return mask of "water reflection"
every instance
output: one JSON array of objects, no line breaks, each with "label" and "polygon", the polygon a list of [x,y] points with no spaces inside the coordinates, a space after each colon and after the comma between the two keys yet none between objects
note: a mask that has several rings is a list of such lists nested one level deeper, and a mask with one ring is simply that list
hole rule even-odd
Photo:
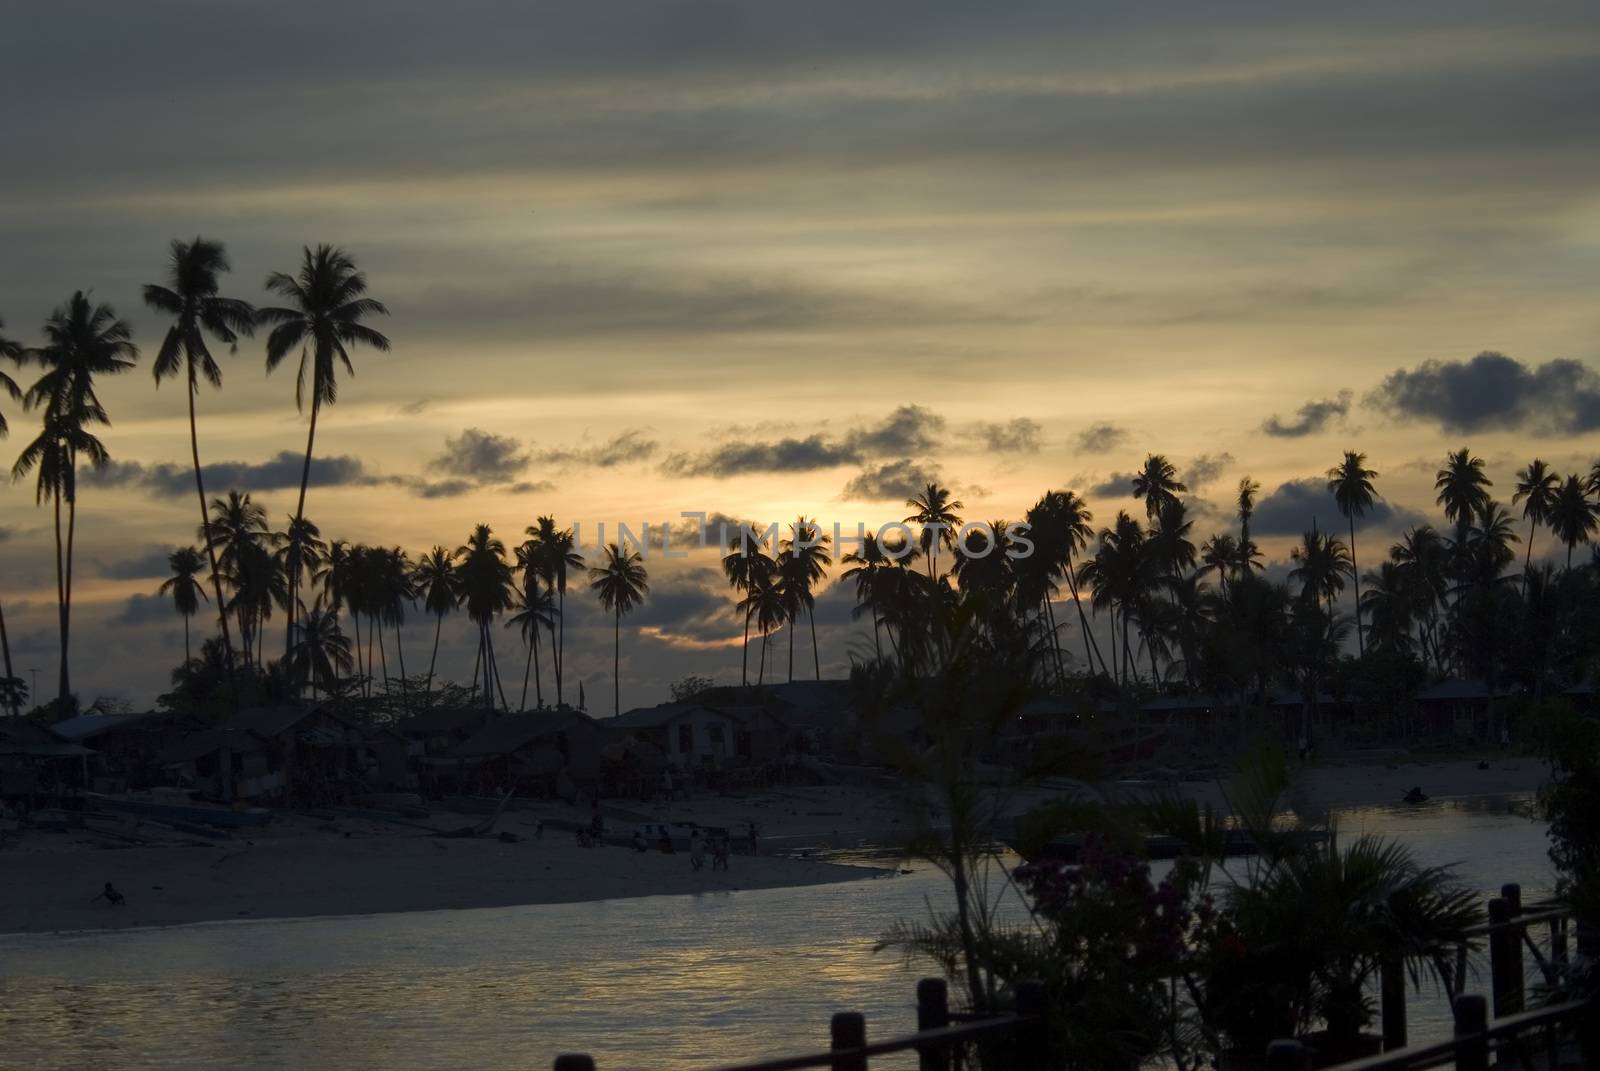
[{"label": "water reflection", "polygon": [[[800,889],[348,918],[213,924],[154,931],[0,939],[0,1065],[32,1068],[135,1067],[433,1068],[447,1065],[546,1067],[556,1051],[591,1051],[604,1068],[682,1069],[826,1046],[828,1016],[843,1007],[865,1010],[872,1035],[896,1034],[911,1027],[914,980],[926,969],[906,967],[895,953],[872,953],[876,940],[895,919],[918,916],[948,900],[944,879],[928,867],[906,876]],[[1521,880],[1529,900],[1549,892],[1550,876],[1542,827],[1517,813],[1526,796],[1344,810],[1336,815],[1342,837],[1371,831],[1402,839],[1428,864],[1461,862],[1461,877],[1488,896],[1507,880]],[[1447,1028],[1442,1002],[1428,990],[1413,996],[1413,1041],[1440,1036]]]}]

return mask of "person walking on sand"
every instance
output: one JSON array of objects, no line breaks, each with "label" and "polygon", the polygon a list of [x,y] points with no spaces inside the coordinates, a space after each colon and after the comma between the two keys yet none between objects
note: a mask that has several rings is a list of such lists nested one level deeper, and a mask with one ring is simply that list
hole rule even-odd
[{"label": "person walking on sand", "polygon": [[727,871],[729,867],[729,836],[725,833],[715,837],[712,846],[713,860],[711,869]]},{"label": "person walking on sand", "polygon": [[758,854],[758,829],[756,823],[752,821],[747,823],[748,829],[748,840],[750,853],[753,857]]},{"label": "person walking on sand", "polygon": [[700,831],[697,827],[691,834],[690,841],[690,859],[692,870],[698,872],[704,867],[704,842]]}]

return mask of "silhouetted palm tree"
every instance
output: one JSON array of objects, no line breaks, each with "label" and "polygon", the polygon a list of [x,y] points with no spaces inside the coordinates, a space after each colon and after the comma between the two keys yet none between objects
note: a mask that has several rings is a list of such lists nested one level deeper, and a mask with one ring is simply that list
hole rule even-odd
[{"label": "silhouetted palm tree", "polygon": [[764,683],[764,675],[771,632],[783,626],[787,619],[787,605],[781,577],[775,563],[772,570],[754,575],[743,600],[737,606],[746,612],[747,621],[753,616],[761,635],[761,652],[758,673],[758,688]]},{"label": "silhouetted palm tree", "polygon": [[1231,534],[1213,534],[1201,545],[1199,556],[1200,567],[1198,572],[1201,577],[1214,573],[1218,578],[1220,592],[1225,595],[1229,576],[1238,570],[1240,553],[1237,541]]},{"label": "silhouetted palm tree", "polygon": [[319,594],[296,628],[296,642],[289,654],[288,669],[290,679],[299,685],[310,684],[314,695],[318,690],[330,695],[337,686],[340,676],[351,671],[353,663],[349,639],[343,635],[335,613],[324,609],[323,596]]},{"label": "silhouetted palm tree", "polygon": [[1448,455],[1444,466],[1437,471],[1435,486],[1437,492],[1436,503],[1442,507],[1446,515],[1457,527],[1457,544],[1464,544],[1466,532],[1474,517],[1488,501],[1488,489],[1493,484],[1485,472],[1485,464],[1482,458],[1472,455],[1469,449],[1464,448]]},{"label": "silhouetted palm tree", "polygon": [[[841,556],[841,563],[851,566],[841,574],[841,579],[855,581],[856,605],[853,612],[856,616],[865,611],[871,613],[874,628],[875,658],[882,662],[880,608],[882,596],[882,576],[895,565],[884,553],[875,534],[863,533],[859,550]],[[748,639],[748,623],[751,616],[746,613],[746,646]]]},{"label": "silhouetted palm tree", "polygon": [[831,537],[823,533],[815,521],[801,516],[791,527],[791,537],[785,541],[784,551],[791,556],[792,564],[788,571],[796,600],[807,612],[813,646],[815,680],[820,680],[820,657],[814,618],[815,587],[826,575],[832,560],[827,548],[831,543]]},{"label": "silhouetted palm tree", "polygon": [[[1531,555],[1537,526],[1548,522],[1550,512],[1554,505],[1561,482],[1559,474],[1550,470],[1543,460],[1535,459],[1517,475],[1518,481],[1512,499],[1512,504],[1523,503],[1523,515],[1529,522],[1529,538],[1527,543],[1524,574],[1525,578],[1531,567]],[[1527,587],[1524,579],[1524,592]]]},{"label": "silhouetted palm tree", "polygon": [[413,584],[427,612],[436,618],[436,628],[425,693],[431,697],[431,682],[434,676],[443,618],[457,607],[459,598],[458,579],[454,555],[441,546],[435,545],[416,565],[413,576]]},{"label": "silhouetted palm tree", "polygon": [[1448,594],[1451,551],[1448,541],[1429,525],[1423,525],[1409,530],[1390,550],[1391,558],[1402,572],[1416,623],[1425,667],[1430,656],[1442,672],[1444,664],[1438,631],[1439,614]]},{"label": "silhouetted palm tree", "polygon": [[192,547],[180,547],[168,556],[168,562],[172,575],[159,586],[158,595],[172,594],[176,611],[184,618],[185,663],[191,660],[190,635],[190,618],[198,611],[200,601],[206,599],[203,587],[193,578],[206,566],[199,553]]},{"label": "silhouetted palm tree", "polygon": [[614,613],[614,714],[620,714],[620,621],[622,616],[642,604],[649,592],[648,575],[641,556],[636,552],[624,552],[614,542],[606,546],[603,566],[589,568],[590,587],[596,594],[602,606]]},{"label": "silhouetted palm tree", "polygon": [[[19,712],[20,702],[10,684],[19,680],[14,673],[4,619],[3,600],[0,600],[0,651],[4,657],[3,663],[5,674],[4,681],[0,683],[7,686],[6,705],[14,716]],[[20,345],[0,334],[0,360],[20,361],[24,350]],[[8,394],[13,400],[22,401],[23,395],[15,380],[0,369],[0,393]],[[0,411],[0,438],[7,437],[8,427],[4,413]],[[4,329],[4,320],[0,318],[0,329]]]},{"label": "silhouetted palm tree", "polygon": [[1178,502],[1177,493],[1189,491],[1186,485],[1178,480],[1176,469],[1164,455],[1150,454],[1132,481],[1132,497],[1144,500],[1148,519],[1155,519],[1166,504]]},{"label": "silhouetted palm tree", "polygon": [[962,523],[961,518],[955,511],[963,508],[961,502],[952,500],[950,490],[930,482],[923,492],[907,500],[906,505],[915,511],[904,519],[904,523],[918,523],[921,527],[920,542],[922,553],[928,557],[928,573],[930,580],[938,578],[937,557],[940,544],[950,549],[954,546],[956,533]]},{"label": "silhouetted palm tree", "polygon": [[[752,527],[741,525],[736,532],[728,537],[728,553],[722,560],[722,570],[732,589],[748,597],[758,582],[769,579],[776,566],[774,560],[763,547],[761,534]],[[748,638],[751,619],[754,612],[754,604],[744,606],[745,616],[741,679],[741,686],[748,685]]]},{"label": "silhouetted palm tree", "polygon": [[495,615],[512,607],[513,578],[511,568],[504,558],[505,548],[501,540],[493,536],[490,526],[481,524],[476,526],[467,543],[457,550],[460,602],[479,629],[478,666],[481,670],[487,702],[492,709],[497,690],[503,707],[509,709],[501,686],[492,643],[492,625]]},{"label": "silhouetted palm tree", "polygon": [[[1082,605],[1075,562],[1093,536],[1091,525],[1094,516],[1086,504],[1074,491],[1048,491],[1028,513],[1030,533],[1037,533],[1035,554],[1044,554],[1064,575],[1074,602],[1084,639],[1086,663],[1092,673],[1097,658],[1103,673],[1107,668]],[[1054,626],[1053,612],[1049,612],[1052,630]]]},{"label": "silhouetted palm tree", "polygon": [[[198,237],[192,242],[172,241],[165,284],[147,284],[142,291],[147,307],[174,317],[152,367],[156,383],[181,371],[185,373],[192,460],[203,524],[206,518],[207,504],[198,446],[195,401],[202,375],[215,388],[221,388],[222,374],[208,347],[207,333],[236,353],[239,336],[253,334],[255,311],[248,302],[219,296],[219,275],[231,269],[223,244]],[[223,641],[230,660],[232,649],[218,563],[209,544],[205,544]]]},{"label": "silhouetted palm tree", "polygon": [[538,568],[548,587],[553,587],[556,598],[555,614],[551,624],[552,636],[552,657],[556,688],[557,706],[564,705],[564,644],[565,628],[564,599],[569,575],[574,570],[582,570],[585,565],[584,557],[576,550],[574,534],[570,529],[558,529],[552,516],[540,516],[535,527],[528,528],[527,532],[537,546]]},{"label": "silhouetted palm tree", "polygon": [[44,408],[43,432],[18,460],[12,471],[15,479],[39,465],[41,481],[45,479],[45,453],[53,454],[51,481],[58,514],[62,501],[67,504],[68,522],[63,556],[58,533],[58,595],[60,646],[59,700],[64,706],[70,697],[69,648],[77,494],[76,470],[80,454],[98,468],[110,458],[103,445],[85,428],[89,423],[111,424],[97,395],[94,384],[97,376],[120,374],[132,369],[139,355],[127,322],[119,319],[109,304],[92,305],[84,292],[78,291],[63,305],[56,308],[44,325],[45,344],[25,355],[46,369],[24,395],[27,406]]},{"label": "silhouetted palm tree", "polygon": [[[385,353],[390,349],[390,339],[360,321],[374,315],[386,315],[388,310],[381,302],[366,296],[368,282],[347,253],[327,245],[303,249],[303,262],[296,276],[273,272],[264,283],[267,290],[289,300],[291,307],[264,307],[256,312],[259,323],[274,325],[267,338],[266,367],[269,374],[296,348],[301,353],[295,400],[302,410],[309,379],[312,401],[307,444],[295,517],[297,522],[303,518],[318,416],[323,405],[333,405],[337,399],[337,361],[353,376],[354,372],[348,350],[361,343]],[[297,597],[301,562],[297,543],[289,548],[291,600]]]},{"label": "silhouetted palm tree", "polygon": [[1387,650],[1409,655],[1414,647],[1412,632],[1415,622],[1416,601],[1403,566],[1392,560],[1381,562],[1377,571],[1368,570],[1365,577],[1369,589],[1360,596],[1360,602],[1368,617],[1375,652]]},{"label": "silhouetted palm tree", "polygon": [[1349,570],[1353,580],[1356,605],[1356,629],[1358,640],[1358,654],[1364,654],[1365,648],[1362,625],[1360,591],[1360,575],[1356,556],[1355,520],[1372,507],[1377,496],[1372,481],[1379,475],[1376,471],[1365,468],[1367,454],[1354,451],[1345,451],[1342,461],[1327,471],[1328,490],[1333,494],[1341,514],[1349,521],[1350,542],[1349,547],[1350,563]]},{"label": "silhouetted palm tree", "polygon": [[517,568],[522,577],[522,584],[512,609],[517,613],[505,623],[507,628],[517,626],[527,650],[527,656],[520,706],[525,711],[530,669],[534,680],[537,707],[543,708],[542,683],[538,660],[539,628],[546,628],[554,639],[555,619],[553,584],[548,583],[542,567],[541,547],[536,539],[530,539],[516,549]]},{"label": "silhouetted palm tree", "polygon": [[1302,544],[1291,549],[1291,559],[1297,566],[1289,572],[1289,581],[1301,584],[1301,599],[1319,608],[1326,602],[1329,619],[1333,618],[1335,601],[1344,588],[1344,577],[1349,571],[1351,558],[1343,542],[1330,535],[1321,533],[1314,528],[1303,534]]},{"label": "silhouetted palm tree", "polygon": [[1567,548],[1566,568],[1570,571],[1573,550],[1579,543],[1589,543],[1600,524],[1600,510],[1587,498],[1583,481],[1578,475],[1572,473],[1560,487],[1550,508],[1546,519],[1552,530]]}]

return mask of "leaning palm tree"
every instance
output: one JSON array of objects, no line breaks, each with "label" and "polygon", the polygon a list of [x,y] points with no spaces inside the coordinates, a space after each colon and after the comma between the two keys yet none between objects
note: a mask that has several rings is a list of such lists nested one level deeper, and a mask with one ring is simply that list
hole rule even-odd
[{"label": "leaning palm tree", "polygon": [[[239,336],[253,334],[256,310],[245,301],[219,296],[219,275],[231,269],[223,244],[197,237],[192,242],[172,241],[165,284],[147,284],[143,289],[144,302],[153,310],[174,317],[152,367],[156,383],[181,371],[185,374],[192,461],[203,523],[206,518],[207,502],[198,447],[195,401],[202,375],[214,388],[221,388],[222,374],[208,347],[207,333],[236,353]],[[231,660],[232,644],[224,602],[219,565],[208,542],[206,547],[225,651]]]},{"label": "leaning palm tree", "polygon": [[952,491],[930,482],[921,493],[907,500],[906,505],[915,512],[903,519],[905,523],[916,523],[922,527],[920,540],[922,553],[927,556],[929,580],[934,580],[938,577],[937,558],[939,545],[953,549],[957,530],[963,521],[956,511],[964,507],[961,502],[952,500]]},{"label": "leaning palm tree", "polygon": [[649,592],[648,575],[639,552],[622,551],[616,543],[606,545],[604,565],[589,568],[590,587],[596,594],[602,606],[614,613],[614,714],[620,714],[620,622],[622,616],[642,604]]},{"label": "leaning palm tree", "polygon": [[64,557],[58,541],[58,597],[61,650],[58,699],[64,704],[70,695],[69,647],[77,494],[76,469],[81,455],[98,468],[110,458],[101,442],[85,429],[90,423],[111,424],[95,390],[97,376],[119,374],[132,370],[139,355],[128,322],[118,319],[110,304],[92,305],[84,291],[78,291],[63,305],[56,308],[44,325],[45,344],[27,355],[46,370],[25,394],[25,405],[44,409],[44,428],[40,439],[27,449],[12,471],[17,478],[39,462],[41,480],[45,479],[43,451],[55,452],[54,475],[57,510],[64,500],[69,512]]},{"label": "leaning palm tree", "polygon": [[[360,321],[373,315],[386,315],[388,310],[381,302],[366,296],[367,281],[347,252],[327,245],[303,249],[303,262],[296,276],[275,272],[267,277],[265,289],[289,300],[291,307],[265,307],[256,311],[259,323],[275,325],[267,337],[266,368],[270,374],[295,348],[301,351],[296,391],[297,407],[303,409],[309,379],[312,407],[295,520],[303,519],[318,416],[323,405],[333,405],[337,399],[337,362],[354,375],[349,350],[360,343],[386,353],[390,348],[390,339]],[[291,607],[297,597],[300,568],[300,548],[296,541],[289,549]]]},{"label": "leaning palm tree", "polygon": [[1356,558],[1355,521],[1374,505],[1377,496],[1372,481],[1378,474],[1375,470],[1365,469],[1366,453],[1345,451],[1342,461],[1327,471],[1328,489],[1333,495],[1341,513],[1349,523],[1350,542],[1349,546],[1350,562],[1349,570],[1353,580],[1356,606],[1356,628],[1358,640],[1358,654],[1364,654],[1360,593],[1360,575]]},{"label": "leaning palm tree", "polygon": [[1550,509],[1547,519],[1552,531],[1567,547],[1566,567],[1570,572],[1573,549],[1580,543],[1589,543],[1600,526],[1600,510],[1587,496],[1582,478],[1572,473],[1561,486]]},{"label": "leaning palm tree", "polygon": [[431,695],[431,682],[434,676],[443,618],[457,607],[459,599],[458,579],[454,555],[443,547],[436,545],[421,558],[414,569],[412,583],[426,610],[436,618],[436,628],[426,685],[426,695]]},{"label": "leaning palm tree", "polygon": [[1178,501],[1178,493],[1188,491],[1187,485],[1178,480],[1175,467],[1164,455],[1150,454],[1132,480],[1132,497],[1144,500],[1148,519],[1155,519],[1166,505]]},{"label": "leaning palm tree", "polygon": [[[863,533],[860,549],[842,556],[840,563],[851,566],[841,574],[841,579],[855,581],[856,605],[853,612],[857,616],[864,612],[871,612],[874,629],[874,649],[876,661],[882,662],[880,607],[883,601],[883,575],[894,567],[893,562],[884,554],[875,533]],[[749,613],[746,618],[746,647],[748,642]]]},{"label": "leaning palm tree", "polygon": [[556,599],[556,610],[552,624],[552,660],[556,686],[557,707],[564,705],[564,646],[565,628],[564,599],[570,572],[584,568],[585,560],[577,549],[574,535],[571,529],[558,529],[552,516],[540,516],[535,527],[528,528],[527,532],[537,548],[537,567],[548,588],[553,587]]},{"label": "leaning palm tree", "polygon": [[517,627],[527,650],[525,670],[519,709],[525,710],[531,669],[535,688],[536,707],[543,710],[542,685],[539,673],[539,634],[541,629],[551,630],[555,619],[554,604],[551,593],[536,582],[535,577],[525,571],[523,584],[510,609],[515,612],[505,622],[506,628]]},{"label": "leaning palm tree", "polygon": [[1541,524],[1547,523],[1561,484],[1559,473],[1552,471],[1542,459],[1535,459],[1516,476],[1518,480],[1512,499],[1513,505],[1522,502],[1524,510],[1524,516],[1529,522],[1529,536],[1525,553],[1524,590],[1526,590],[1526,577],[1531,567],[1531,554],[1537,527]]},{"label": "leaning palm tree", "polygon": [[191,660],[190,637],[190,620],[198,611],[200,601],[206,599],[203,587],[195,578],[205,565],[198,551],[191,547],[180,547],[167,556],[172,575],[159,586],[158,595],[172,595],[176,611],[183,617],[185,641],[185,665]]},{"label": "leaning palm tree", "polygon": [[460,602],[479,630],[478,666],[475,672],[475,682],[481,669],[486,701],[492,710],[497,691],[503,708],[509,709],[500,680],[492,639],[492,624],[495,616],[512,606],[513,578],[511,568],[505,560],[505,547],[488,525],[480,524],[475,527],[466,544],[457,549]]}]

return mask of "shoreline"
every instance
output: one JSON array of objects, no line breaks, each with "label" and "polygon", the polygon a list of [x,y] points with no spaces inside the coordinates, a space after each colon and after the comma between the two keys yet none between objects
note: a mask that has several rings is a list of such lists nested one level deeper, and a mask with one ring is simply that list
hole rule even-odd
[{"label": "shoreline", "polygon": [[[586,815],[558,804],[504,814],[495,828],[514,836],[447,839],[365,818],[316,819],[287,813],[269,825],[208,844],[168,834],[168,843],[128,846],[87,834],[30,832],[0,851],[0,936],[67,934],[196,924],[573,903],[820,885],[885,876],[889,869],[823,861],[827,854],[890,842],[907,826],[892,792],[845,786],[784,787],[746,797],[707,797],[665,805],[653,816],[740,829],[757,822],[765,850],[799,851],[802,857],[734,854],[730,871],[692,870],[688,853],[637,852],[626,847],[579,848],[573,835],[547,826],[543,838],[536,833],[540,820],[576,820]],[[1400,797],[1414,784],[1438,801],[1536,793],[1547,774],[1544,762],[1527,756],[1489,756],[1486,770],[1474,759],[1414,760],[1398,755],[1384,760],[1318,765],[1296,769],[1283,804],[1301,814],[1401,805]],[[1190,798],[1222,805],[1222,791],[1215,782],[1165,782]],[[128,899],[121,908],[89,902],[108,880]],[[1119,796],[1163,783],[1132,780],[1099,786]],[[610,807],[613,828],[627,828],[636,810]],[[442,828],[478,820],[436,812],[430,820]],[[1016,810],[1052,796],[1031,791],[1018,795]],[[133,821],[124,829],[150,838],[154,831]]]}]

